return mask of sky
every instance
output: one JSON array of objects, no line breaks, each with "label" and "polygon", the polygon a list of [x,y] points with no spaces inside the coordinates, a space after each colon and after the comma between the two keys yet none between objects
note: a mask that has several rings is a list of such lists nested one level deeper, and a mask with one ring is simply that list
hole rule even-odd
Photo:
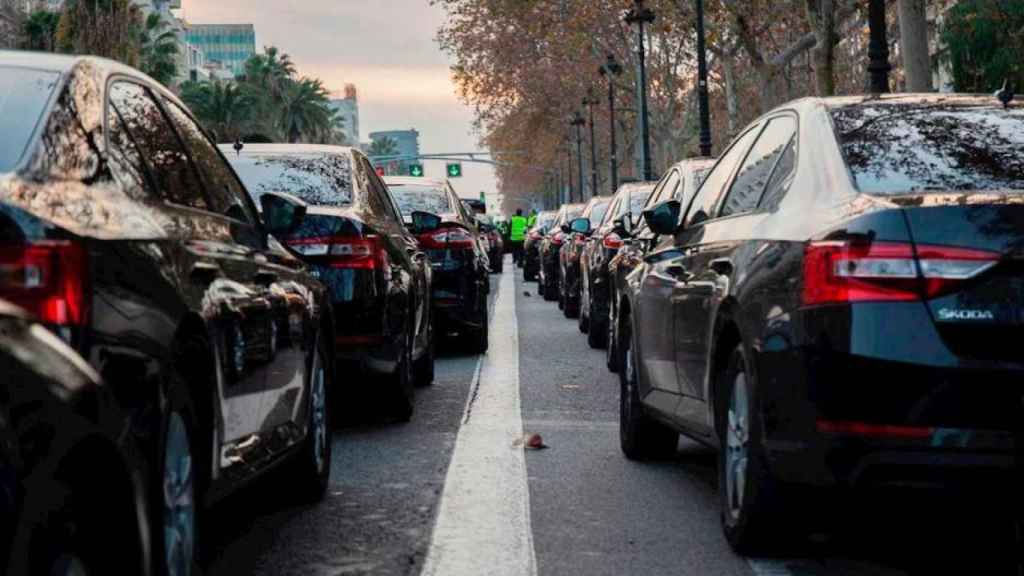
[{"label": "sky", "polygon": [[[183,0],[180,15],[192,23],[252,23],[255,27],[258,50],[273,45],[291,56],[300,74],[321,78],[328,88],[340,94],[345,84],[354,83],[359,91],[361,141],[369,141],[369,132],[415,128],[420,132],[421,153],[446,153],[480,151],[479,138],[472,130],[473,111],[458,98],[450,73],[448,56],[440,50],[434,38],[446,15],[442,7],[430,5],[429,0],[278,0],[256,2],[249,0]],[[481,189],[491,195],[497,190],[493,170],[487,164],[463,163],[463,178],[451,181],[462,197],[478,197]],[[426,162],[426,176],[444,176],[444,162]]]}]

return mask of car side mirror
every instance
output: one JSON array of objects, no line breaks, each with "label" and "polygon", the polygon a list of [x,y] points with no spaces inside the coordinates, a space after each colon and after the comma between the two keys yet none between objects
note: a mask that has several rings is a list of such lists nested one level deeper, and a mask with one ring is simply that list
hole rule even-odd
[{"label": "car side mirror", "polygon": [[412,223],[412,229],[413,233],[418,234],[429,233],[437,230],[441,227],[442,220],[440,216],[431,213],[419,211],[415,211],[411,213]]},{"label": "car side mirror", "polygon": [[307,204],[299,198],[289,194],[277,192],[264,193],[260,198],[263,222],[266,229],[271,235],[277,236],[290,234],[300,227],[307,213]]},{"label": "car side mirror", "polygon": [[631,237],[635,228],[632,213],[627,213],[617,218],[613,223],[613,229],[615,233],[622,237]]},{"label": "car side mirror", "polygon": [[648,226],[655,234],[662,235],[668,235],[675,234],[679,221],[681,205],[677,200],[668,200],[655,205],[648,210],[644,211],[643,216]]},{"label": "car side mirror", "polygon": [[571,232],[578,233],[587,236],[591,235],[592,231],[592,226],[589,218],[584,218],[577,218],[571,221],[569,225]]}]

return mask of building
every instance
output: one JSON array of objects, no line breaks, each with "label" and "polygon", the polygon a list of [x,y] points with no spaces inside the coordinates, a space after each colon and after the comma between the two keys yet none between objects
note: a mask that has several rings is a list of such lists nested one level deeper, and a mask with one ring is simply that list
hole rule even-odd
[{"label": "building", "polygon": [[218,62],[224,65],[236,77],[244,74],[246,62],[256,54],[255,33],[253,24],[188,24],[186,36],[187,42],[203,51],[207,63]]},{"label": "building", "polygon": [[341,136],[339,144],[346,145],[357,145],[360,140],[359,113],[358,96],[356,85],[351,84],[346,84],[344,91],[344,98],[336,99],[331,99],[329,103],[330,108],[335,111],[342,121]]},{"label": "building", "polygon": [[[414,129],[405,130],[383,131],[370,133],[370,138],[373,143],[387,139],[394,141],[396,145],[395,151],[395,155],[414,157],[420,155],[419,138],[419,132]],[[409,159],[399,161],[386,163],[386,169],[389,174],[408,174],[410,164],[413,162]]]}]

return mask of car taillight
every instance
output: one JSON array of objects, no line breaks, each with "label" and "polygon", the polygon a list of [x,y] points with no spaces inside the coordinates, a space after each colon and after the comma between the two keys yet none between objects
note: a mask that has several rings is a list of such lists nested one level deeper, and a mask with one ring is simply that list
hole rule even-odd
[{"label": "car taillight", "polygon": [[918,246],[916,257],[914,247],[908,243],[873,242],[869,243],[827,242],[813,242],[805,250],[803,302],[806,306],[831,303],[912,301],[933,298],[954,289],[957,284],[980,274],[997,263],[999,255],[991,252],[967,249],[936,246]]},{"label": "car taillight", "polygon": [[551,239],[553,244],[560,245],[564,242],[565,238],[565,234],[562,232],[558,232]]},{"label": "car taillight", "polygon": [[88,267],[86,250],[79,244],[68,241],[46,241],[28,244],[0,247],[0,296],[29,311],[43,323],[64,326],[82,325],[86,322],[89,297],[87,290]]},{"label": "car taillight", "polygon": [[542,238],[542,234],[536,231],[533,231],[529,233],[529,238],[535,241],[540,239]]},{"label": "car taillight", "polygon": [[620,249],[623,245],[623,241],[619,235],[615,233],[610,233],[603,238],[602,244],[606,249],[615,250]]},{"label": "car taillight", "polygon": [[382,266],[386,260],[386,251],[378,236],[374,235],[369,235],[362,237],[346,237],[342,236],[326,237],[300,238],[289,240],[288,245],[301,254],[308,256],[320,256],[325,257],[331,267],[336,268],[372,270]]},{"label": "car taillight", "polygon": [[582,246],[582,245],[586,244],[587,238],[580,234],[576,234],[575,236],[574,234],[574,244],[578,246]]},{"label": "car taillight", "polygon": [[444,249],[448,248],[461,249],[471,249],[475,246],[472,234],[463,228],[459,227],[449,227],[433,232],[421,235],[418,237],[421,247],[427,249]]}]

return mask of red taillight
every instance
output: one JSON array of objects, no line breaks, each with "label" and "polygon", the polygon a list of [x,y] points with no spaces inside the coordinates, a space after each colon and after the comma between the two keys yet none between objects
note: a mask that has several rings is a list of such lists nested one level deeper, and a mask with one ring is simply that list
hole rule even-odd
[{"label": "red taillight", "polygon": [[88,268],[85,249],[81,245],[68,241],[46,241],[30,244],[0,247],[0,297],[5,298],[33,314],[43,323],[63,326],[82,325],[86,322],[88,302],[87,286]]},{"label": "red taillight", "polygon": [[551,239],[552,243],[556,245],[560,245],[564,242],[565,238],[565,234],[562,232],[558,232]]},{"label": "red taillight", "polygon": [[322,256],[328,260],[330,266],[336,268],[372,270],[382,266],[386,260],[386,252],[378,236],[372,235],[362,237],[319,237],[290,239],[287,244],[298,252],[306,256]]},{"label": "red taillight", "polygon": [[862,422],[817,420],[816,425],[817,431],[821,433],[872,438],[923,439],[930,438],[935,429],[928,427],[896,426],[890,425],[873,424]]},{"label": "red taillight", "polygon": [[444,249],[448,248],[461,249],[472,249],[474,245],[473,237],[470,232],[460,227],[449,227],[430,233],[421,235],[418,237],[421,247],[427,249]]},{"label": "red taillight", "polygon": [[614,250],[620,249],[623,245],[623,241],[619,235],[615,233],[610,233],[604,237],[602,244],[603,244],[604,248]]},{"label": "red taillight", "polygon": [[934,246],[919,246],[915,257],[914,247],[906,243],[874,242],[870,243],[816,242],[808,246],[805,253],[803,303],[809,305],[836,303],[913,301],[938,296],[954,288],[957,283],[976,276],[994,265],[1000,256],[992,252]]},{"label": "red taillight", "polygon": [[587,238],[580,234],[576,234],[575,236],[574,234],[574,244],[578,246],[582,246],[582,245],[586,244]]},{"label": "red taillight", "polygon": [[535,241],[539,240],[542,238],[542,234],[537,231],[533,231],[529,233],[529,238]]}]

